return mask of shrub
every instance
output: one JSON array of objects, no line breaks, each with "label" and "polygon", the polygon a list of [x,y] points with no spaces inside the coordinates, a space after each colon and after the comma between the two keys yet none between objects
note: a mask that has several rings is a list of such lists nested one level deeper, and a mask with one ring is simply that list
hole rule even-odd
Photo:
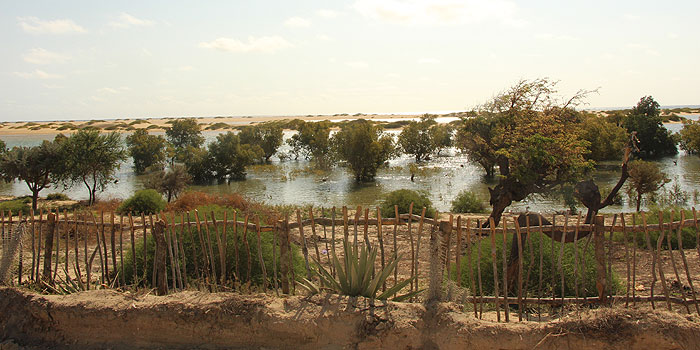
[{"label": "shrub", "polygon": [[[647,224],[659,224],[659,211],[663,213],[663,222],[667,223],[671,221],[680,221],[680,208],[675,208],[675,214],[671,220],[671,208],[667,208],[660,210],[651,210],[645,215]],[[696,247],[697,237],[697,232],[694,226],[684,227],[681,232],[682,244],[684,249]],[[664,239],[662,243],[663,250],[668,248],[668,239],[670,237],[672,249],[679,249],[677,229],[665,232]],[[640,232],[635,235],[635,241],[638,247],[643,249],[647,249],[646,236],[644,232]],[[649,231],[650,242],[653,249],[656,249],[658,239],[660,236],[660,231]],[[684,210],[686,219],[693,219],[693,214],[692,210]],[[641,215],[636,215],[636,223],[641,225],[643,222]]]},{"label": "shrub", "polygon": [[[250,280],[253,285],[262,285],[263,277],[258,254],[258,244],[256,232],[249,229],[246,236],[250,250],[250,256],[246,252],[246,247],[243,237],[243,230],[240,226],[234,236],[233,225],[228,225],[226,233],[226,274],[228,282],[236,279],[236,246],[238,250],[238,271],[241,277],[240,281],[247,282],[248,270],[248,257],[250,257]],[[193,280],[204,276],[204,271],[195,271],[194,257],[197,256],[197,263],[201,270],[207,265],[202,254],[202,250],[196,226],[192,225],[190,230],[184,228],[184,235],[178,226],[178,241],[182,243],[186,259],[180,258],[180,263],[186,262],[187,279]],[[273,249],[273,232],[261,232],[261,248],[267,274],[269,287],[274,283],[272,250],[277,252],[276,258],[279,283],[281,283],[281,276],[279,272],[280,257],[279,248]],[[306,275],[301,249],[296,244],[291,245],[293,271],[296,278],[300,279]],[[146,280],[151,282],[152,278],[155,245],[153,236],[149,234],[147,240]],[[134,283],[133,262],[133,257],[130,250],[126,253],[124,265],[124,275],[127,283]],[[140,281],[143,277],[143,239],[139,239],[136,246],[136,266],[138,275],[136,279]],[[215,256],[215,266],[217,278],[221,274],[218,248],[218,241],[215,234],[215,230],[210,226],[212,250]],[[202,235],[206,237],[207,232],[204,226],[204,213],[207,208],[200,208],[200,219],[202,223]],[[227,210],[223,208],[214,213],[218,220],[223,220],[223,211]],[[168,285],[172,285],[171,267],[167,265]],[[228,217],[230,221],[233,217],[233,212],[229,208]],[[221,236],[223,241],[223,231],[219,229]],[[238,221],[243,221],[239,214]],[[207,217],[211,223],[209,213]],[[278,236],[277,244],[280,245]],[[195,222],[191,215],[191,221]],[[170,264],[169,258],[166,263]]]},{"label": "shrub", "polygon": [[147,214],[153,214],[161,211],[165,209],[166,203],[158,192],[152,189],[144,189],[137,192],[122,203],[117,210],[118,213],[125,214],[130,212],[138,214],[142,213]]},{"label": "shrub", "polygon": [[30,197],[23,197],[17,199],[6,201],[0,203],[0,211],[10,211],[16,215],[20,211],[25,214],[30,214],[31,203],[32,201]]},{"label": "shrub", "polygon": [[398,205],[399,214],[404,214],[409,212],[410,203],[413,203],[413,210],[414,214],[419,214],[424,206],[426,209],[426,217],[435,217],[435,209],[434,209],[426,191],[417,191],[406,189],[399,189],[386,194],[382,202],[381,208],[382,216],[384,217],[391,218],[395,217],[395,211],[394,206]]},{"label": "shrub", "polygon": [[[527,285],[528,295],[536,294],[539,288],[540,245],[542,249],[542,296],[554,294],[561,298],[561,276],[557,265],[561,244],[540,233],[530,233],[532,250],[528,249],[530,244],[526,242],[523,248],[523,289]],[[484,295],[494,295],[494,279],[491,252],[491,237],[485,237],[469,247],[470,262],[466,253],[462,260],[461,280],[463,286],[471,289],[468,272],[471,267],[474,284],[478,287],[478,280],[477,261],[480,246],[481,252],[481,258],[478,262],[481,270],[481,278]],[[579,262],[577,271],[579,275],[578,286],[580,296],[596,296],[596,268],[592,240],[584,253],[587,238],[577,242],[578,258]],[[570,243],[565,243],[562,261],[564,276],[564,292],[566,297],[575,296],[574,254],[574,245]],[[499,295],[503,296],[503,234],[497,234],[495,239],[499,289]],[[511,244],[513,235],[509,233],[506,237],[506,257],[510,256]],[[618,278],[613,272],[611,287],[613,291],[618,290],[620,283]],[[517,286],[509,285],[509,295],[517,296]],[[585,269],[582,274],[582,265],[585,257]],[[556,262],[552,270],[552,261]],[[454,263],[451,268],[454,273]],[[531,272],[527,278],[530,268]],[[554,248],[552,253],[552,243]]]},{"label": "shrub", "polygon": [[486,213],[487,211],[486,207],[482,201],[472,192],[466,190],[462,190],[452,202],[451,212],[456,213]]},{"label": "shrub", "polygon": [[52,200],[63,201],[70,200],[70,199],[66,194],[62,193],[51,193],[46,196],[46,200]]}]

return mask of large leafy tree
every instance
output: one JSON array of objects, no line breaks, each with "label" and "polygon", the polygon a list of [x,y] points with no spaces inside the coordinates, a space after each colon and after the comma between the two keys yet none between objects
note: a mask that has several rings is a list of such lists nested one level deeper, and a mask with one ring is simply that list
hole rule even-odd
[{"label": "large leafy tree", "polygon": [[48,141],[43,141],[41,145],[32,147],[14,147],[10,150],[2,155],[0,159],[0,173],[6,181],[12,181],[16,179],[25,182],[32,194],[32,209],[36,211],[37,205],[38,195],[40,191],[50,186],[59,170],[57,166],[61,161],[59,157],[58,147],[55,143]]},{"label": "large leafy tree", "polygon": [[636,132],[639,141],[638,145],[638,149],[634,154],[643,159],[656,158],[670,155],[674,155],[678,153],[675,141],[670,131],[663,126],[659,105],[651,96],[646,96],[641,98],[637,105],[632,109],[623,122],[625,128],[630,132]]},{"label": "large leafy tree", "polygon": [[137,129],[134,133],[126,137],[126,143],[129,154],[133,159],[134,165],[134,169],[137,174],[143,174],[147,168],[154,167],[162,168],[166,159],[167,142],[164,137],[157,135],[151,135],[144,129]]},{"label": "large leafy tree", "polygon": [[242,144],[258,145],[263,151],[261,159],[267,162],[276,153],[278,148],[281,146],[283,139],[283,128],[279,123],[270,122],[249,126],[244,127],[239,134],[240,142]]},{"label": "large leafy tree", "polygon": [[[487,131],[481,135],[487,135],[478,142],[462,145],[475,160],[481,164],[497,166],[499,175],[497,186],[489,189],[492,208],[491,216],[497,224],[505,209],[515,201],[520,201],[532,194],[542,194],[547,193],[563,185],[573,183],[592,167],[593,163],[585,158],[589,143],[580,138],[580,132],[578,126],[581,114],[572,108],[587,94],[583,90],[564,102],[557,101],[556,92],[556,83],[545,78],[529,81],[521,81],[505,92],[501,93],[475,113],[481,117],[479,124]],[[462,134],[469,133],[463,129]],[[482,162],[479,158],[485,158]]]},{"label": "large leafy tree", "polygon": [[298,133],[292,136],[287,142],[292,148],[292,152],[296,157],[303,156],[312,161],[319,168],[324,169],[330,167],[332,159],[329,157],[331,148],[330,133],[331,122],[327,121],[311,122],[300,121],[297,127]]},{"label": "large leafy tree", "polygon": [[359,119],[350,122],[343,126],[341,130],[333,136],[332,140],[334,152],[338,158],[346,162],[354,174],[356,181],[361,182],[374,180],[378,168],[394,155],[395,149],[392,137],[388,135],[384,135],[381,127],[363,119]]},{"label": "large leafy tree", "polygon": [[679,147],[683,150],[690,154],[700,154],[700,122],[694,121],[686,121],[683,126],[679,133],[680,137]]},{"label": "large leafy tree", "polygon": [[115,174],[120,165],[127,157],[127,153],[124,149],[120,135],[115,132],[103,134],[96,130],[81,130],[59,141],[62,164],[61,178],[67,184],[73,185],[79,183],[85,185],[88,191],[90,205],[95,202],[97,190],[102,191],[115,180]]},{"label": "large leafy tree", "polygon": [[496,152],[497,148],[501,147],[501,140],[499,136],[502,128],[500,124],[506,120],[496,113],[479,112],[471,111],[468,116],[462,119],[462,127],[458,129],[456,137],[456,143],[458,148],[467,155],[470,160],[477,163],[482,166],[488,178],[494,178],[498,156]]},{"label": "large leafy tree", "polygon": [[246,174],[245,170],[246,166],[253,164],[254,160],[260,158],[263,152],[260,147],[246,144],[241,144],[238,136],[231,132],[218,135],[216,140],[209,145],[209,152],[212,163],[212,170],[215,177],[219,182],[244,179]]},{"label": "large leafy tree", "polygon": [[167,140],[174,147],[174,156],[172,160],[175,161],[175,160],[184,162],[190,154],[188,151],[189,147],[200,148],[204,143],[204,138],[201,134],[201,129],[195,118],[185,118],[172,121],[171,126],[165,130]]}]

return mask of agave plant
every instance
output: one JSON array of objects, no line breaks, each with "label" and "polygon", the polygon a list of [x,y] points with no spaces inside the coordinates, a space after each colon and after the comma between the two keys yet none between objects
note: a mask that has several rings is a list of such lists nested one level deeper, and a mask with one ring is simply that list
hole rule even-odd
[{"label": "agave plant", "polygon": [[[356,245],[354,249],[346,240],[344,246],[344,256],[341,263],[334,252],[332,253],[333,263],[338,276],[337,280],[314,258],[317,268],[314,272],[319,278],[322,287],[317,286],[314,282],[304,278],[301,285],[311,293],[315,294],[319,293],[324,289],[343,295],[352,296],[363,296],[369,298],[384,300],[395,294],[411,282],[414,277],[402,281],[378,295],[382,286],[397,266],[400,256],[391,260],[381,271],[375,272],[374,267],[378,251],[376,247],[371,249],[363,245],[359,250]],[[402,301],[412,297],[423,290],[408,293],[394,297],[392,301]]]}]

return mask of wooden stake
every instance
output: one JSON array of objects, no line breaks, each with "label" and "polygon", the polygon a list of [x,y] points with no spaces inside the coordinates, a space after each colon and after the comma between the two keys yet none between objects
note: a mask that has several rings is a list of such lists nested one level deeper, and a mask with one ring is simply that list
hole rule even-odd
[{"label": "wooden stake", "polygon": [[518,255],[518,294],[517,298],[518,308],[518,314],[519,322],[522,322],[523,307],[522,288],[523,277],[522,274],[523,259],[522,238],[520,227],[516,218],[513,218],[514,225],[516,232]]},{"label": "wooden stake", "polygon": [[675,216],[675,210],[672,210],[668,230],[667,239],[668,251],[674,272],[677,282],[680,287],[681,296],[683,299],[686,310],[690,315],[690,309],[686,303],[686,294],[681,281],[675,261],[671,241],[671,237],[673,230],[672,223],[673,225],[673,220]]},{"label": "wooden stake", "polygon": [[502,261],[503,275],[504,307],[505,321],[509,323],[509,313],[508,288],[507,257],[507,220],[503,220],[502,234],[503,238],[502,247]]},{"label": "wooden stake", "polygon": [[296,212],[297,220],[299,227],[299,232],[302,243],[302,252],[304,257],[306,273],[307,279],[311,280],[312,278],[311,270],[310,268],[308,254],[308,249],[306,240],[304,232],[303,224],[300,212],[297,208]]},{"label": "wooden stake", "polygon": [[259,261],[261,268],[263,276],[263,290],[267,290],[267,274],[262,252],[261,233],[261,226],[260,217],[258,216],[256,224],[257,242],[257,246]]},{"label": "wooden stake", "polygon": [[[384,240],[382,228],[382,221],[381,210],[378,206],[376,209],[377,223],[377,234],[379,245],[380,250],[381,266],[382,272],[385,268],[385,259]],[[382,286],[383,293],[386,289],[386,279]]]},{"label": "wooden stake", "polygon": [[248,228],[249,216],[248,214],[245,215],[244,224],[243,241],[245,246],[247,257],[247,272],[246,277],[247,275],[246,281],[250,281],[251,279],[251,272],[252,264],[250,248],[247,235]]},{"label": "wooden stake", "polygon": [[694,305],[699,316],[700,314],[700,308],[691,276],[688,266],[687,260],[683,249],[682,230],[683,224],[685,220],[685,213],[681,208],[681,221],[677,231],[677,237],[679,246],[678,249],[680,253],[683,263],[684,268],[686,275],[687,280],[690,287],[692,297]]},{"label": "wooden stake", "polygon": [[132,284],[136,286],[138,273],[137,272],[137,266],[136,261],[137,261],[135,245],[135,234],[133,217],[131,212],[129,212],[128,216],[130,228],[130,238],[132,262]]},{"label": "wooden stake", "polygon": [[497,322],[500,322],[501,317],[500,314],[499,286],[498,283],[498,272],[496,258],[496,245],[495,241],[496,237],[496,232],[495,223],[493,217],[489,217],[489,221],[491,233],[490,237],[491,241],[491,254],[493,271],[494,283],[494,290],[495,300],[497,315]]}]

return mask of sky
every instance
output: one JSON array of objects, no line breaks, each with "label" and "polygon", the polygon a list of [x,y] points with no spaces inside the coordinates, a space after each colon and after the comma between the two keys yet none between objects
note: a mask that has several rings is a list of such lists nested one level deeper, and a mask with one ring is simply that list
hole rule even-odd
[{"label": "sky", "polygon": [[642,96],[651,95],[662,105],[700,104],[700,28],[697,24],[700,1],[550,1],[472,0],[182,1],[0,1],[0,121],[12,121],[193,116],[295,115],[353,113],[415,113],[470,110],[522,79],[546,77],[557,81],[562,99],[581,89],[599,89],[587,98],[587,108],[633,106]]}]

